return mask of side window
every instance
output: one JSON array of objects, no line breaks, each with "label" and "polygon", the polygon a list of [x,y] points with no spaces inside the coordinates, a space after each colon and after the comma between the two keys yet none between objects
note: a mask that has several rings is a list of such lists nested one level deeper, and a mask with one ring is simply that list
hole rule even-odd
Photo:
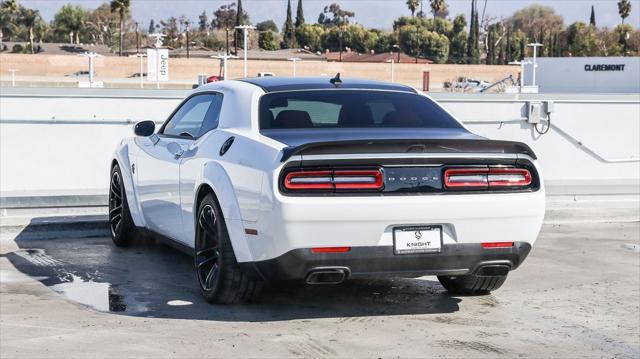
[{"label": "side window", "polygon": [[165,126],[162,133],[166,135],[170,135],[195,138],[199,136],[203,123],[211,105],[217,96],[214,94],[204,94],[195,96],[190,99],[182,105]]},{"label": "side window", "polygon": [[223,98],[223,94],[212,94],[213,98],[207,113],[206,113],[204,121],[199,133],[198,136],[201,136],[210,131],[218,127]]}]

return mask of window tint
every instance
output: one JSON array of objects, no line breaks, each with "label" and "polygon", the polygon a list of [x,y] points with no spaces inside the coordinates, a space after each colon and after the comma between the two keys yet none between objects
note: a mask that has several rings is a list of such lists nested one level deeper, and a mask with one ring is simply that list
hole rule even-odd
[{"label": "window tint", "polygon": [[162,133],[166,135],[170,135],[197,138],[208,131],[217,127],[220,113],[222,99],[222,95],[214,94],[203,94],[194,96],[182,105],[165,126]]},{"label": "window tint", "polygon": [[332,128],[387,127],[410,128],[461,128],[460,124],[441,108],[428,98],[415,94],[398,92],[351,90],[318,90],[314,91],[299,91],[272,93],[263,96],[260,103],[260,129],[281,128]]}]

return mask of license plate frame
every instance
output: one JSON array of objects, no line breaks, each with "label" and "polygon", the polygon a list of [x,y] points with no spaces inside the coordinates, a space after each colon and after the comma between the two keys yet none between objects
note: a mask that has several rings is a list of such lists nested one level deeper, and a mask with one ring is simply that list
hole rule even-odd
[{"label": "license plate frame", "polygon": [[[419,226],[400,226],[392,228],[393,240],[393,250],[395,255],[426,254],[440,253],[442,250],[443,237],[442,226],[438,225],[423,225]],[[424,247],[419,244],[420,248],[409,248],[408,243],[411,238],[399,238],[401,237],[405,237],[413,231],[414,244],[423,243],[428,243]],[[433,240],[437,241],[433,244],[426,242],[432,242]]]}]

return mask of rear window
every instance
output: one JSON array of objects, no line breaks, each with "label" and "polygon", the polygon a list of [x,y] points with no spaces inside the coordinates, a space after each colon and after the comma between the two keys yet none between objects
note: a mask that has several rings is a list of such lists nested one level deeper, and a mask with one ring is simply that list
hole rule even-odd
[{"label": "rear window", "polygon": [[380,91],[346,90],[314,90],[271,93],[263,96],[260,102],[260,129],[302,128],[370,128],[383,127],[406,128],[461,128],[460,124],[431,100],[423,96],[409,93]]}]

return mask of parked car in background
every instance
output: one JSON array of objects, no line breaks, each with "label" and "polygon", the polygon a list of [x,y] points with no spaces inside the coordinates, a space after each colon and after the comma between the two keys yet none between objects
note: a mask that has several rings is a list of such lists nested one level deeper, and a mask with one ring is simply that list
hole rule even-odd
[{"label": "parked car in background", "polygon": [[[73,73],[65,75],[67,77],[82,77],[89,76],[89,71],[85,71],[83,70],[81,71],[77,71]],[[98,74],[94,71],[93,75],[94,77]]]},{"label": "parked car in background", "polygon": [[276,76],[272,73],[270,72],[259,72],[257,75],[257,77],[263,77],[272,76]]},{"label": "parked car in background", "polygon": [[535,153],[524,143],[492,140],[475,135],[432,99],[405,85],[365,80],[320,77],[265,77],[216,82],[196,88],[174,111],[157,132],[153,121],[143,121],[135,125],[135,137],[122,140],[112,158],[109,201],[109,223],[114,244],[127,247],[140,230],[174,242],[194,257],[194,271],[203,296],[213,303],[231,303],[247,300],[256,295],[263,284],[281,280],[300,280],[310,284],[338,284],[350,278],[387,275],[404,276],[436,275],[446,290],[456,294],[482,294],[499,288],[528,255],[541,228],[545,207],[545,192]]}]

